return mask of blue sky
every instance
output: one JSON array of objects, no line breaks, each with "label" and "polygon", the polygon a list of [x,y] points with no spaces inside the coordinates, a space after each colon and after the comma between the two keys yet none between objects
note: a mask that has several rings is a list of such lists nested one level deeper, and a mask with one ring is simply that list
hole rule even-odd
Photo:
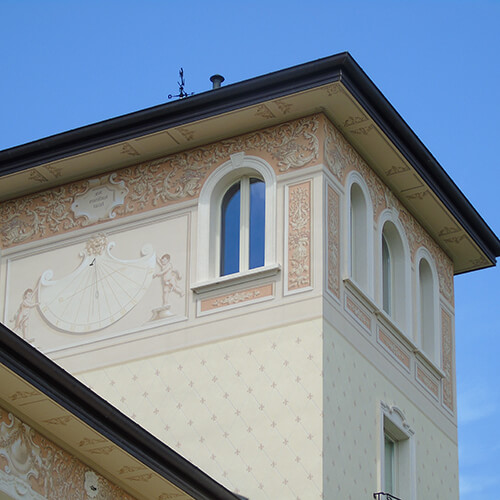
[{"label": "blue sky", "polygon": [[[500,1],[327,1],[206,2],[114,1],[21,1],[0,0],[0,149],[165,102],[169,93],[175,93],[178,67],[184,66],[188,92],[200,92],[210,88],[209,75],[222,73],[230,83],[348,50],[443,166],[496,233],[500,235],[499,194],[500,66],[497,55],[500,48]],[[500,345],[500,269],[491,269],[456,277],[456,324],[461,488],[463,500],[481,498],[500,500],[500,437],[500,370],[498,360]]]}]

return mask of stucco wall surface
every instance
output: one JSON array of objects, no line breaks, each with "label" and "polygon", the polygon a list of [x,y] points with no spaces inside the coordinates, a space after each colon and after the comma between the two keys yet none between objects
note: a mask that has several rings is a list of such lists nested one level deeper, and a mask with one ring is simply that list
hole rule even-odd
[{"label": "stucco wall surface", "polygon": [[459,499],[457,444],[431,420],[421,408],[411,401],[391,378],[388,371],[384,372],[384,365],[378,366],[368,360],[342,335],[325,320],[324,329],[324,483],[325,499],[333,500],[343,498],[353,500],[371,497],[374,492],[380,491],[381,485],[379,475],[381,458],[383,451],[381,444],[381,403],[401,410],[414,434],[415,454],[414,478],[416,491],[415,499],[431,498],[445,500]]},{"label": "stucco wall surface", "polygon": [[320,499],[322,492],[322,344],[321,323],[318,319],[167,354],[81,374],[79,378],[115,406],[229,489],[252,499]]}]

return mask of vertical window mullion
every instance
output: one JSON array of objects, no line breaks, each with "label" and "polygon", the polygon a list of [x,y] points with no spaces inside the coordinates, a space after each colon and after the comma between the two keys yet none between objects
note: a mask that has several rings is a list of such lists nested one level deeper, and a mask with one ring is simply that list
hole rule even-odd
[{"label": "vertical window mullion", "polygon": [[240,217],[240,272],[247,271],[249,267],[249,235],[250,213],[250,197],[249,178],[244,176],[241,180],[241,194]]}]

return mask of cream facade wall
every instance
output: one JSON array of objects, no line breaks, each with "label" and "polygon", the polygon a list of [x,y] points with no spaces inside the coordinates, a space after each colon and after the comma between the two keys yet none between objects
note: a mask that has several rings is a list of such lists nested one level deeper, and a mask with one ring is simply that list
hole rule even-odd
[{"label": "cream facade wall", "polygon": [[[415,498],[458,499],[458,465],[456,429],[453,423],[433,407],[425,396],[390,363],[383,353],[374,353],[373,349],[362,345],[365,339],[356,337],[364,335],[358,331],[350,338],[333,327],[328,320],[325,321],[323,353],[324,369],[324,419],[323,424],[324,452],[323,473],[325,499],[348,498],[355,499],[370,498],[375,491],[382,491],[380,474],[383,451],[383,439],[381,433],[382,404],[402,411],[408,425],[414,433],[415,456],[413,468],[414,477],[410,481],[411,494],[401,498]],[[332,311],[328,319],[348,332],[353,330],[352,326],[347,324]]]},{"label": "cream facade wall", "polygon": [[[325,120],[320,114],[311,117],[125,169],[98,178],[82,181],[3,203],[0,212],[2,256],[0,274],[3,296],[1,313],[3,322],[31,341],[41,350],[71,369],[79,371],[85,368],[86,353],[134,342],[136,352],[146,355],[157,352],[148,339],[169,335],[167,347],[186,347],[185,334],[178,338],[170,334],[186,327],[175,323],[188,321],[193,328],[214,320],[204,316],[236,307],[280,297],[283,285],[291,295],[321,282],[321,217],[312,218],[313,211],[321,213],[321,143]],[[198,196],[205,181],[221,165],[241,154],[258,157],[271,165],[276,177],[276,243],[276,260],[273,272],[264,279],[254,276],[196,293],[190,289],[199,281],[197,268]],[[173,288],[164,305],[160,261],[165,254],[169,256],[167,288]],[[204,333],[201,339],[189,339],[187,343],[210,340]],[[284,217],[290,213],[291,226],[285,228]],[[103,354],[104,365],[115,354]],[[290,278],[286,282],[281,279],[284,269]],[[305,166],[313,167],[304,174]]]},{"label": "cream facade wall", "polygon": [[[137,361],[84,373],[79,377],[114,405],[228,488],[249,498],[320,498],[323,490],[321,453],[323,440],[322,419],[322,321],[317,319],[293,324]],[[251,322],[251,315],[243,315],[239,321]]]},{"label": "cream facade wall", "polygon": [[[128,415],[230,489],[250,498],[365,498],[381,488],[380,429],[382,410],[400,409],[415,437],[415,482],[410,499],[435,491],[436,498],[458,498],[453,322],[453,263],[325,117],[315,115],[245,135],[4,203],[0,210],[1,227],[0,310],[3,321]],[[208,251],[199,247],[200,191],[219,166],[232,163],[235,170],[243,166],[244,157],[258,158],[270,166],[276,187],[275,258],[263,269],[234,278],[199,281],[198,252]],[[381,310],[381,226],[385,216],[396,220],[408,252],[408,323],[402,327]],[[363,183],[371,204],[370,287],[364,290],[349,274],[349,183],[355,171]],[[423,352],[418,333],[418,257],[424,250],[436,270],[439,319],[439,356],[432,360]]]},{"label": "cream facade wall", "polygon": [[[453,267],[451,261],[332,125],[327,125],[325,144],[326,173],[325,178],[325,260],[323,353],[324,369],[324,498],[368,498],[374,491],[383,491],[384,414],[397,414],[402,428],[411,436],[410,476],[399,497],[417,499],[430,495],[434,498],[458,498],[458,466],[453,321]],[[403,324],[395,320],[382,309],[382,270],[381,233],[384,220],[390,220],[397,224],[406,252],[407,285],[405,289],[407,321]],[[349,249],[351,216],[349,198],[351,182],[359,182],[365,194],[369,213],[367,231],[369,238],[367,243],[368,273],[367,283],[362,286],[354,280],[350,270],[351,253]],[[419,303],[418,258],[424,254],[435,269],[436,287],[435,306],[439,320],[435,332],[438,353],[434,359],[424,352],[419,327]]]}]

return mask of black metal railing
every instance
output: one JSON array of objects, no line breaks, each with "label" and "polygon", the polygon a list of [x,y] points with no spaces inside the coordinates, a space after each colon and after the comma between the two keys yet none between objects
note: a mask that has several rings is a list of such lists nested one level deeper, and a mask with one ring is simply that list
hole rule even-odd
[{"label": "black metal railing", "polygon": [[376,500],[403,500],[389,493],[379,492],[375,493],[373,493],[373,498]]}]

